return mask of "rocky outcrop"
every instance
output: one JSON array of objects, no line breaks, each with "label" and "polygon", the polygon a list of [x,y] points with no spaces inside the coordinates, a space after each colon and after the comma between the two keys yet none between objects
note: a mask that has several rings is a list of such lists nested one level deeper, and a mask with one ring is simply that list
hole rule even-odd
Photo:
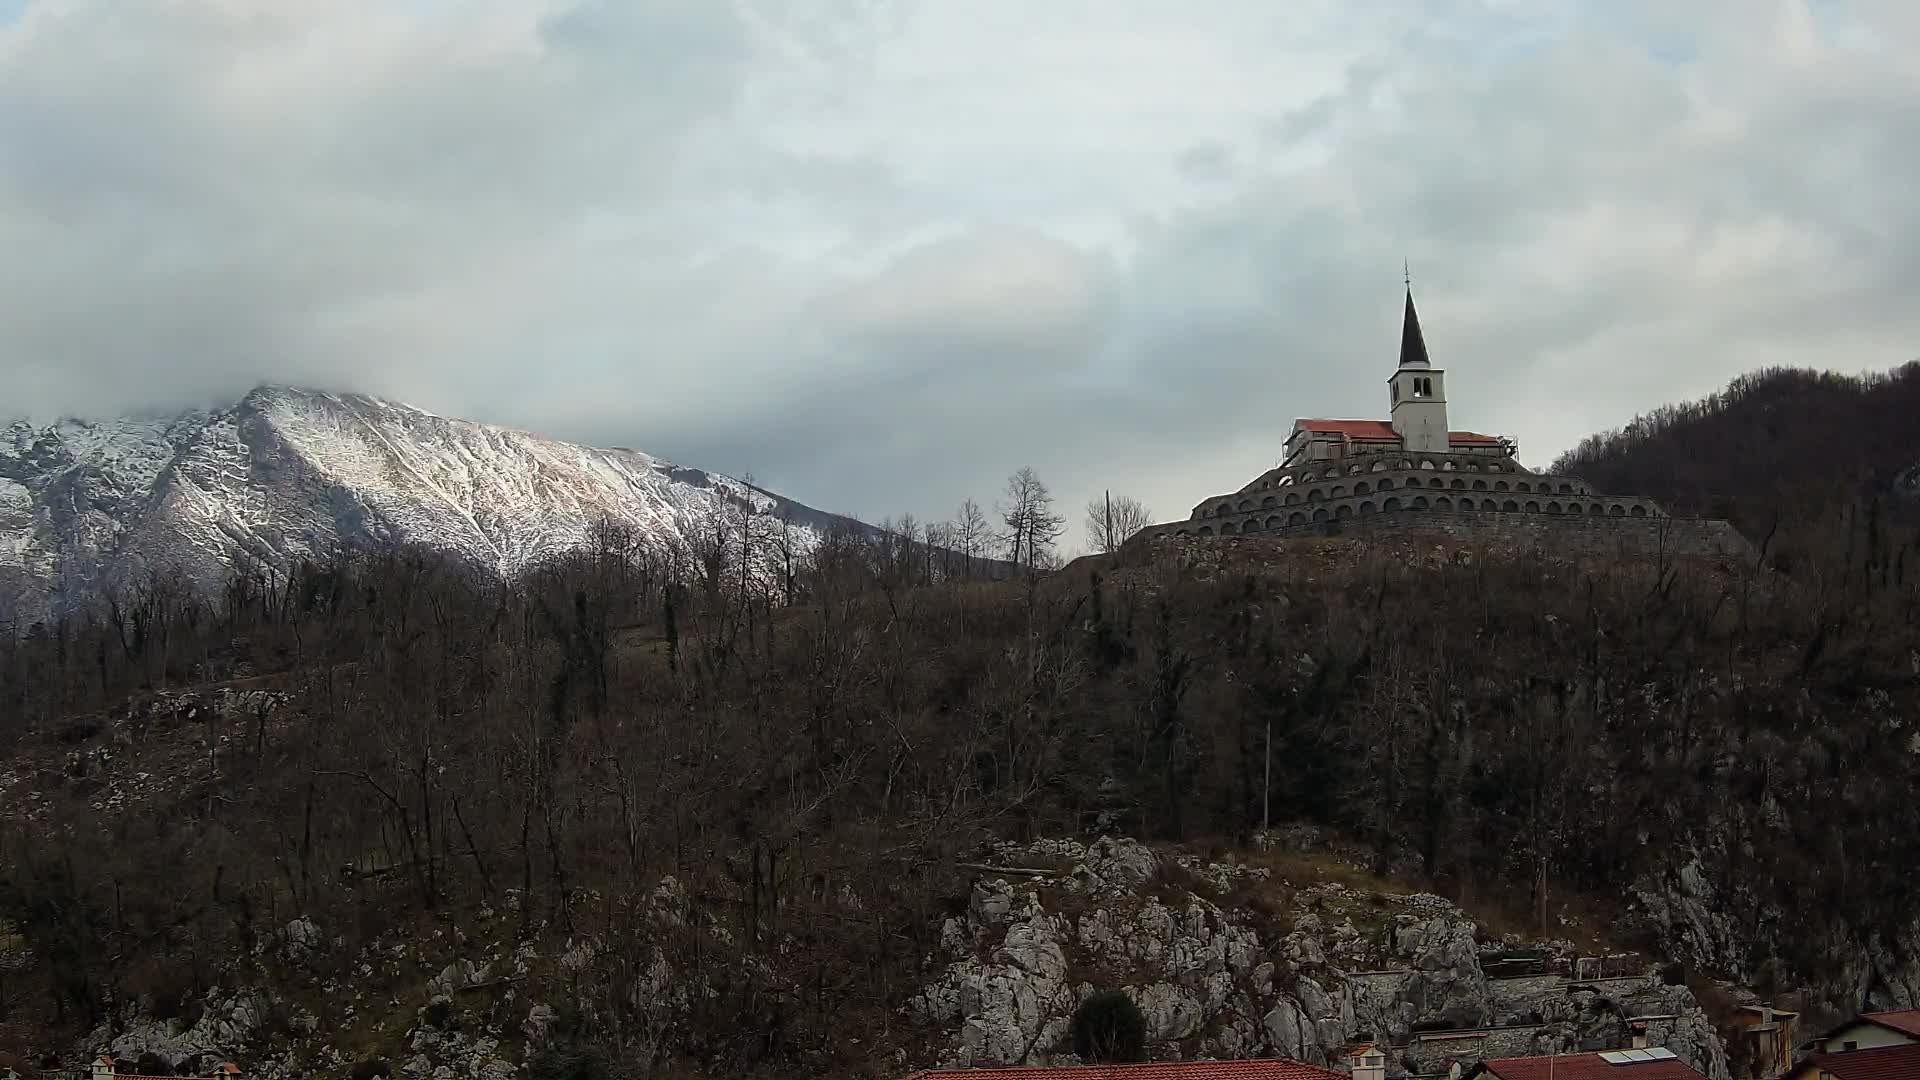
[{"label": "rocky outcrop", "polygon": [[[1336,1065],[1348,1043],[1364,1037],[1391,1048],[1391,1073],[1439,1074],[1482,1057],[1612,1048],[1629,1044],[1628,1018],[1641,1018],[1653,1037],[1714,1080],[1728,1078],[1725,1053],[1688,988],[1655,977],[1649,962],[1573,965],[1569,943],[1492,940],[1460,909],[1438,896],[1387,892],[1348,884],[1353,874],[1315,874],[1310,881],[1287,881],[1275,854],[1208,862],[1113,838],[1000,847],[989,856],[1017,872],[980,874],[961,913],[944,922],[924,980],[903,1009],[926,1028],[931,1055],[897,1054],[962,1066],[1070,1062],[1072,1013],[1094,991],[1120,987],[1140,1006],[1156,1058],[1283,1056]],[[297,917],[259,938],[251,957],[228,970],[222,984],[255,988],[207,995],[186,1024],[128,1015],[96,1032],[83,1051],[133,1058],[152,1052],[177,1069],[239,1059],[260,1080],[344,1073],[357,1062],[332,1037],[347,1025],[372,1031],[398,1077],[414,1080],[511,1080],[536,1053],[567,1047],[574,1031],[618,1011],[628,1059],[641,1064],[701,1050],[688,1042],[696,1013],[775,1000],[792,991],[750,956],[717,966],[731,936],[671,878],[633,898],[626,930],[514,941],[494,909],[482,908],[476,923],[413,940],[397,929],[354,952],[313,918]],[[1542,970],[1514,976],[1509,953],[1526,952]]]},{"label": "rocky outcrop", "polygon": [[[1157,1057],[1285,1056],[1331,1065],[1357,1037],[1393,1046],[1392,1072],[1444,1072],[1451,1061],[1499,1055],[1628,1046],[1627,1017],[1654,1017],[1655,1037],[1714,1080],[1727,1078],[1726,1056],[1707,1018],[1684,986],[1667,986],[1644,965],[1631,977],[1579,982],[1560,974],[1518,980],[1489,977],[1480,958],[1489,945],[1466,914],[1436,895],[1368,893],[1331,883],[1294,887],[1249,864],[1167,860],[1129,840],[1105,840],[1086,846],[1057,841],[996,853],[1027,874],[985,874],[975,881],[966,911],[944,925],[936,973],[907,1008],[922,1021],[951,1034],[944,1063],[962,1065],[1070,1063],[1070,1019],[1079,1002],[1098,989],[1122,986],[1140,1007]],[[1255,905],[1227,908],[1218,901],[1236,889],[1260,897]],[[1438,1028],[1456,1029],[1446,1041],[1422,1037]],[[1048,862],[1061,868],[1051,877],[1031,873]],[[1191,883],[1183,892],[1168,887],[1175,878]]]},{"label": "rocky outcrop", "polygon": [[202,1075],[214,1064],[240,1055],[242,1049],[252,1044],[265,1024],[274,1003],[267,995],[249,989],[231,993],[215,989],[203,1000],[199,1018],[190,1025],[148,1018],[137,1018],[116,1029],[107,1025],[96,1030],[91,1038],[92,1052],[109,1054],[117,1058],[134,1059],[147,1055],[157,1056],[177,1072],[184,1066],[194,1075]]},{"label": "rocky outcrop", "polygon": [[1882,925],[1857,926],[1844,920],[1800,920],[1723,872],[1717,872],[1697,850],[1682,850],[1679,860],[1670,870],[1645,876],[1633,889],[1637,910],[1672,958],[1738,983],[1762,982],[1771,972],[1794,967],[1768,947],[1797,937],[1805,952],[1834,959],[1832,978],[1812,988],[1812,1000],[1846,1014],[1864,1003],[1870,1010],[1920,1007],[1920,915]]}]

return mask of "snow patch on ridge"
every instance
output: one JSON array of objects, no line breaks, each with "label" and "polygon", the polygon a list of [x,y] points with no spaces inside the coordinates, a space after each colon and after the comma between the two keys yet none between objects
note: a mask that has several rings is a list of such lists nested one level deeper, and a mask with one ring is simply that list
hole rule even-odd
[{"label": "snow patch on ridge", "polygon": [[[242,554],[274,563],[323,554],[342,544],[412,543],[434,548],[503,574],[520,572],[545,557],[583,546],[603,517],[631,527],[642,543],[659,548],[685,542],[716,505],[731,503],[765,515],[790,515],[804,547],[832,517],[735,480],[679,466],[639,451],[581,446],[509,428],[438,416],[415,407],[371,397],[262,386],[229,408],[170,417],[12,424],[0,429],[0,565],[23,567],[42,592],[69,599],[154,570],[178,573],[203,586],[214,585]],[[29,589],[0,595],[0,615],[32,601]]]}]

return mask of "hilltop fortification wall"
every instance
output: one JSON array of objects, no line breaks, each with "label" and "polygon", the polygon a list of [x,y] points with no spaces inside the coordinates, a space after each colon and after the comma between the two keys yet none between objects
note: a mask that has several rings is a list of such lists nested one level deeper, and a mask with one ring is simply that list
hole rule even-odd
[{"label": "hilltop fortification wall", "polygon": [[1277,535],[1339,535],[1355,537],[1434,535],[1456,542],[1481,543],[1511,548],[1535,547],[1563,556],[1581,558],[1636,558],[1669,555],[1710,556],[1751,561],[1757,556],[1751,545],[1726,520],[1678,517],[1585,517],[1475,512],[1410,511],[1404,510],[1282,530]]},{"label": "hilltop fortification wall", "polygon": [[[1339,536],[1355,538],[1405,538],[1429,536],[1442,541],[1524,550],[1535,548],[1564,558],[1652,558],[1664,556],[1707,556],[1747,561],[1758,557],[1750,544],[1725,520],[1686,517],[1585,515],[1472,510],[1468,511],[1403,508],[1240,534],[1276,538]],[[1212,530],[1196,531],[1186,522],[1156,527],[1141,534],[1143,540],[1183,538],[1205,539],[1213,535]]]}]

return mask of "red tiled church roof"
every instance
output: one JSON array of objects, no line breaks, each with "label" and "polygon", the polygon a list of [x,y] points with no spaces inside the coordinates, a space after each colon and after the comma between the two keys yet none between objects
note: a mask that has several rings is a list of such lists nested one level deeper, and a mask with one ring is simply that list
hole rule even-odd
[{"label": "red tiled church roof", "polygon": [[1920,1042],[1893,1046],[1814,1055],[1795,1075],[1805,1075],[1810,1065],[1841,1080],[1913,1080],[1920,1075]]},{"label": "red tiled church roof", "polygon": [[[1326,419],[1314,418],[1297,420],[1295,428],[1320,433],[1343,435],[1353,441],[1377,441],[1396,442],[1400,439],[1389,421],[1358,419]],[[1449,431],[1450,444],[1474,444],[1497,445],[1500,441],[1497,437],[1468,431]]]},{"label": "red tiled church roof", "polygon": [[1702,1074],[1676,1058],[1615,1064],[1607,1062],[1599,1053],[1489,1059],[1484,1062],[1484,1071],[1503,1080],[1703,1080]]},{"label": "red tiled church roof", "polygon": [[1295,427],[1319,433],[1339,434],[1355,440],[1369,440],[1398,441],[1399,437],[1389,422],[1376,420],[1354,419],[1301,419]]},{"label": "red tiled church roof", "polygon": [[905,1080],[1349,1080],[1345,1074],[1286,1059],[1162,1062],[1133,1064],[1054,1067],[1003,1067],[976,1069],[931,1070],[912,1074]]},{"label": "red tiled church roof", "polygon": [[1861,1019],[1915,1036],[1920,1038],[1920,1008],[1863,1013]]}]

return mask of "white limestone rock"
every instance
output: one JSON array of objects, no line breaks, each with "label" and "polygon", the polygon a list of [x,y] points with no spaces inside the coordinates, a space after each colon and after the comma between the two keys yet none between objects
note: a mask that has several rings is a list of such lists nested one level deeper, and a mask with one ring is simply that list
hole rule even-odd
[{"label": "white limestone rock", "polygon": [[1190,991],[1169,982],[1157,982],[1146,986],[1133,988],[1128,991],[1147,1022],[1149,1042],[1166,1042],[1186,1039],[1198,1032],[1209,1014],[1205,1004]]},{"label": "white limestone rock", "polygon": [[457,991],[482,984],[490,977],[490,966],[476,965],[472,960],[460,959],[448,965],[427,984],[430,994],[450,997]]},{"label": "white limestone rock", "polygon": [[96,1030],[92,1039],[96,1052],[108,1053],[118,1058],[136,1058],[147,1053],[155,1054],[173,1066],[203,1057],[231,1058],[255,1040],[272,1004],[265,995],[251,989],[228,993],[217,989],[207,994],[199,1020],[192,1027],[176,1030],[176,1023],[139,1017],[116,1032],[106,1025]]}]

